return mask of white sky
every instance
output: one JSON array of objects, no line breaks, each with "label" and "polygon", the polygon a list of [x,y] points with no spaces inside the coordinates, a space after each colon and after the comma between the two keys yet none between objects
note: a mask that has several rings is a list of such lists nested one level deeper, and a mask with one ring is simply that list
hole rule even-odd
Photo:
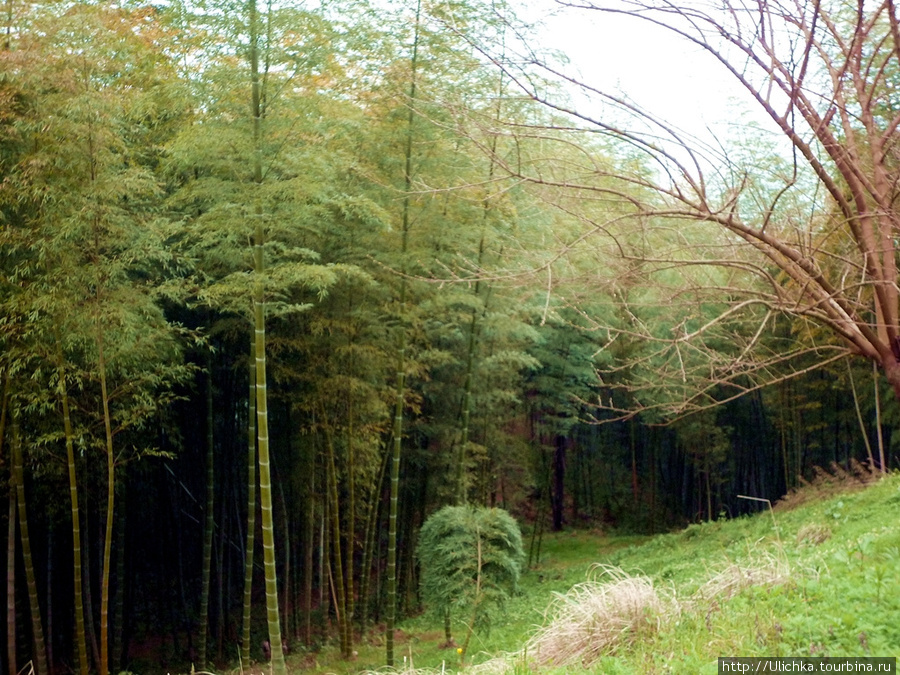
[{"label": "white sky", "polygon": [[646,109],[683,130],[708,142],[712,140],[710,129],[721,139],[736,136],[740,122],[752,119],[772,128],[743,89],[717,61],[694,45],[646,22],[630,17],[587,10],[561,9],[551,0],[531,0],[528,7],[545,18],[544,46],[566,53],[570,63],[567,70],[593,86],[611,93],[623,93]]}]

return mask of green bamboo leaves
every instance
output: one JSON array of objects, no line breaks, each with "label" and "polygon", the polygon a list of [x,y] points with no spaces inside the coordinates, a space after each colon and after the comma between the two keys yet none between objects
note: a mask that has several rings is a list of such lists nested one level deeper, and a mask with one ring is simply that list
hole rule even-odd
[{"label": "green bamboo leaves", "polygon": [[448,506],[430,516],[421,529],[417,553],[422,569],[420,589],[427,608],[437,615],[461,618],[466,622],[467,630],[465,641],[461,648],[464,656],[474,630],[489,627],[491,613],[501,607],[505,599],[515,592],[524,558],[521,534],[517,522],[503,509],[466,506]]}]

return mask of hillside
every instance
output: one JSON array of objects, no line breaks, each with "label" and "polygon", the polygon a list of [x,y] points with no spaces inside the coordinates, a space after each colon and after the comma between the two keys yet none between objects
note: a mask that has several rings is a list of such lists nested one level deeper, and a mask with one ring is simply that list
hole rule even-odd
[{"label": "hillside", "polygon": [[[477,637],[465,672],[584,672],[613,673],[716,672],[717,656],[900,656],[900,475],[893,475],[866,488],[828,476],[771,510],[763,503],[758,515],[694,525],[682,531],[646,539],[611,537],[581,531],[545,537],[540,564],[523,576],[522,591],[494,621],[491,633]],[[438,648],[443,636],[439,622],[425,615],[402,625],[401,654],[421,671],[459,668],[459,656],[451,649]],[[359,648],[359,660],[353,665],[306,657],[304,667],[319,665],[319,672],[358,672],[379,661],[378,636]]]}]

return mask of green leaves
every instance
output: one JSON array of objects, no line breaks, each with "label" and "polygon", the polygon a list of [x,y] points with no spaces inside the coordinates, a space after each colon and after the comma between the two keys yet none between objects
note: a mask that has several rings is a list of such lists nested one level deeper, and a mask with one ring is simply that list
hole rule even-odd
[{"label": "green leaves", "polygon": [[474,625],[485,627],[489,625],[491,613],[501,607],[505,599],[516,590],[524,555],[520,530],[515,520],[505,510],[468,506],[447,506],[430,516],[421,529],[417,553],[422,569],[421,590],[427,609],[439,615],[472,615]]}]

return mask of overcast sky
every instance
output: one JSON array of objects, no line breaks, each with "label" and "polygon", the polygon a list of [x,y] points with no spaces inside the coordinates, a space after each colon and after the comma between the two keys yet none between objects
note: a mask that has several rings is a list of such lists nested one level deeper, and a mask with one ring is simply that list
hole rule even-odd
[{"label": "overcast sky", "polygon": [[614,93],[623,93],[640,105],[684,130],[707,141],[711,140],[710,128],[723,140],[737,133],[735,126],[749,119],[762,121],[763,117],[740,85],[709,55],[687,41],[638,19],[595,11],[568,9],[559,10],[553,0],[533,0],[528,4],[544,17],[546,45],[565,53],[569,60],[568,70],[593,86]]}]

